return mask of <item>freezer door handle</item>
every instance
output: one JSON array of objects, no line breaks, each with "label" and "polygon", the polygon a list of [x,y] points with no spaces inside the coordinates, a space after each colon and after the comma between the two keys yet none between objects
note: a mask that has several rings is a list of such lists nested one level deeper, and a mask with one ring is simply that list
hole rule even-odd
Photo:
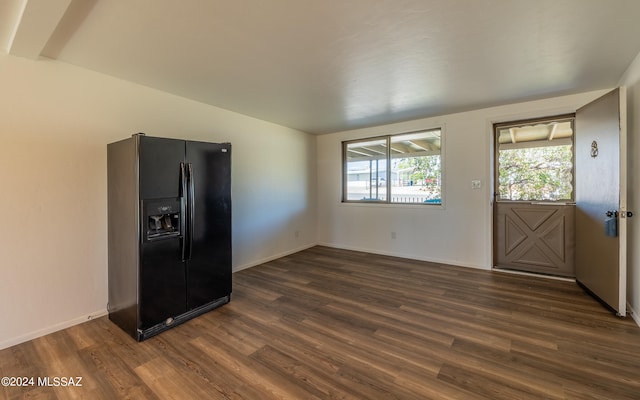
[{"label": "freezer door handle", "polygon": [[192,256],[194,229],[195,200],[194,174],[192,164],[188,162],[188,191],[189,189],[188,196],[188,224],[188,249],[187,260],[191,260]]},{"label": "freezer door handle", "polygon": [[180,166],[180,193],[181,201],[180,205],[181,209],[181,214],[180,229],[182,233],[182,237],[181,256],[182,261],[186,261],[187,239],[186,232],[186,228],[187,188],[187,180],[185,167],[185,163],[181,161]]}]

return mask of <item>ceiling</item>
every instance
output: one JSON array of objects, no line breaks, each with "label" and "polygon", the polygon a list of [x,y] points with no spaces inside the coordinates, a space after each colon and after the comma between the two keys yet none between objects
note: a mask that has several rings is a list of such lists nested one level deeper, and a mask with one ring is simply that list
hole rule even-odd
[{"label": "ceiling", "polygon": [[0,3],[0,49],[10,54],[35,59],[47,57],[306,132],[320,134],[554,96],[614,87],[640,50],[640,1],[630,0],[295,0],[5,0]]}]

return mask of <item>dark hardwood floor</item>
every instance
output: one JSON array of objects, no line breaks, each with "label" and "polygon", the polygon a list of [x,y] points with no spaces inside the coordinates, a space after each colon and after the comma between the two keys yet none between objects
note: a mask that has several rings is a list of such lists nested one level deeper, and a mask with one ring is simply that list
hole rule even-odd
[{"label": "dark hardwood floor", "polygon": [[104,317],[0,351],[0,376],[33,377],[82,377],[82,387],[30,386],[24,387],[0,387],[0,398],[85,399],[272,399],[608,399],[640,399],[640,329],[632,320],[615,317],[573,283],[463,268],[320,247],[314,248],[236,273],[231,303],[139,344]]}]

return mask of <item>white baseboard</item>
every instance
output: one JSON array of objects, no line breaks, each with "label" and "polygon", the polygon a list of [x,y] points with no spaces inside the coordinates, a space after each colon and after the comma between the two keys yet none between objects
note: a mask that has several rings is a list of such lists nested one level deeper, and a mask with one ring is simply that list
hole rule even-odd
[{"label": "white baseboard", "polygon": [[382,251],[376,249],[372,249],[350,246],[337,245],[332,243],[320,242],[317,245],[339,249],[356,251],[395,257],[442,264],[485,270],[490,270],[490,268],[471,264],[461,263],[456,261],[432,258],[403,253]]},{"label": "white baseboard", "polygon": [[90,320],[104,316],[108,314],[107,309],[106,308],[66,321],[62,322],[13,338],[0,342],[0,350],[40,337],[57,331],[65,329],[78,324],[86,322]]},{"label": "white baseboard", "polygon": [[271,256],[240,266],[235,267],[232,272],[237,272],[249,268],[271,261],[302,251],[317,245],[316,243],[312,243],[284,252]]},{"label": "white baseboard", "polygon": [[640,327],[640,317],[637,313],[629,303],[627,303],[627,311],[628,315],[630,315],[637,325]]}]

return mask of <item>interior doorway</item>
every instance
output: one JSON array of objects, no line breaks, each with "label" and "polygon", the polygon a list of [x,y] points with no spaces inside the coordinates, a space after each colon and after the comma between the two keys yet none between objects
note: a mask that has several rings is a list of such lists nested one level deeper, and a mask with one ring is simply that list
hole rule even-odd
[{"label": "interior doorway", "polygon": [[493,238],[494,248],[494,268],[505,269],[567,277],[575,277],[575,178],[574,135],[575,115],[571,114],[540,119],[494,124],[495,157],[494,218]]}]

